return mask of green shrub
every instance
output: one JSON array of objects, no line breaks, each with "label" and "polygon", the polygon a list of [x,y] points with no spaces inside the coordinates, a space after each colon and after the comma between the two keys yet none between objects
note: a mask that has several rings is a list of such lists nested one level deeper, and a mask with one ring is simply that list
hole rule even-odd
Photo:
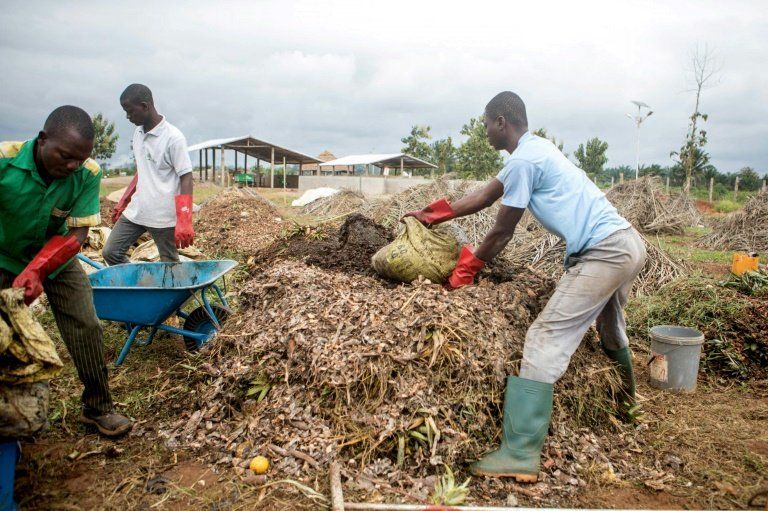
[{"label": "green shrub", "polygon": [[714,209],[718,212],[723,213],[729,213],[737,210],[741,207],[739,204],[729,199],[724,199],[722,200],[716,201],[714,205]]}]

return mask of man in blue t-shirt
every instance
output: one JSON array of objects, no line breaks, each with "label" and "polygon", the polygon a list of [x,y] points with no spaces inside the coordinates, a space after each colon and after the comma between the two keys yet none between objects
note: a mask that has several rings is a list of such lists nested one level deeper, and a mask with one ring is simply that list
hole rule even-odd
[{"label": "man in blue t-shirt", "polygon": [[508,376],[505,394],[502,446],[472,465],[473,474],[495,477],[512,477],[522,482],[537,481],[541,452],[551,416],[554,383],[562,376],[588,328],[596,320],[603,350],[619,366],[624,385],[624,407],[634,406],[635,384],[623,310],[634,280],[644,265],[646,254],[643,239],[616,210],[592,181],[550,142],[529,132],[525,105],[518,95],[507,91],[496,95],[485,108],[484,121],[489,142],[495,149],[508,151],[511,155],[500,173],[484,187],[451,204],[442,198],[422,210],[409,213],[428,226],[478,212],[501,199],[501,205],[495,224],[475,252],[469,245],[463,247],[456,267],[446,285],[449,290],[472,284],[476,274],[505,248],[526,208],[545,228],[566,242],[565,272],[550,300],[527,332],[519,377]]}]

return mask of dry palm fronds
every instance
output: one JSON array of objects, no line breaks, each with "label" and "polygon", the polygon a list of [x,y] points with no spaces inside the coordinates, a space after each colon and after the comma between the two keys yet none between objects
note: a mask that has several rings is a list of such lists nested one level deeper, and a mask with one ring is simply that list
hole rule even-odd
[{"label": "dry palm fronds", "polygon": [[645,177],[640,179],[628,181],[613,187],[606,195],[609,200],[617,209],[621,215],[640,231],[646,233],[682,233],[685,227],[699,224],[701,219],[694,205],[687,196],[682,195],[672,198],[664,197],[661,191],[662,187],[658,178]]},{"label": "dry palm fronds", "polygon": [[[409,474],[425,476],[437,462],[453,465],[481,454],[495,445],[505,376],[516,372],[527,328],[548,298],[553,283],[532,273],[519,274],[514,282],[495,284],[487,282],[449,294],[439,286],[422,282],[392,287],[375,278],[323,270],[294,261],[280,261],[258,273],[241,293],[240,318],[232,321],[218,339],[215,352],[206,354],[205,370],[195,385],[197,400],[188,406],[189,415],[166,430],[167,442],[201,447],[206,445],[229,454],[233,464],[240,467],[245,456],[239,446],[278,446],[279,451],[299,453],[279,460],[275,465],[279,472],[291,475],[325,465],[335,457],[356,458],[365,464],[384,457],[390,467],[400,459]],[[580,425],[601,428],[609,426],[617,380],[615,372],[593,341],[586,341],[573,357],[567,375],[557,384],[554,423],[570,429]],[[216,434],[207,433],[206,420]]]},{"label": "dry palm fronds", "polygon": [[343,189],[338,192],[330,196],[318,199],[306,205],[303,209],[304,213],[321,217],[335,217],[356,212],[360,210],[367,202],[365,196],[361,193],[349,190]]},{"label": "dry palm fronds", "polygon": [[768,192],[763,192],[751,198],[744,206],[743,209],[732,213],[714,226],[713,232],[698,241],[698,245],[702,247],[717,250],[743,250],[749,252],[755,251],[760,252],[768,251]]}]

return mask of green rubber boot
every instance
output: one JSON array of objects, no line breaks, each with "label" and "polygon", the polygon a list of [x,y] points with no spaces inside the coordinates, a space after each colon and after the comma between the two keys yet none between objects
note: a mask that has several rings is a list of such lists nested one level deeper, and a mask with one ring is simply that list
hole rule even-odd
[{"label": "green rubber boot", "polygon": [[624,415],[631,419],[637,414],[636,395],[636,386],[632,362],[631,350],[627,347],[616,350],[611,350],[604,347],[605,354],[618,365],[622,381],[623,400],[621,408]]},{"label": "green rubber boot", "polygon": [[511,376],[507,380],[504,403],[501,448],[486,455],[470,467],[472,474],[492,477],[511,477],[520,482],[536,482],[539,471],[541,453],[551,418],[553,398],[553,385]]}]

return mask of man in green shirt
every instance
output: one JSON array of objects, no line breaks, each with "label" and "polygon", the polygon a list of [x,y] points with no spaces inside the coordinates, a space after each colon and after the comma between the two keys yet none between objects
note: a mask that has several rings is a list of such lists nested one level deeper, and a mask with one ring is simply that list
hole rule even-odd
[{"label": "man in green shirt", "polygon": [[102,328],[95,311],[90,283],[80,264],[73,260],[86,238],[89,227],[100,225],[99,189],[101,174],[98,164],[89,158],[93,147],[94,131],[90,115],[76,106],[62,106],[52,111],[37,137],[25,142],[0,142],[0,288],[15,287],[24,289],[25,303],[30,304],[45,290],[58,327],[84,386],[82,422],[95,426],[104,436],[115,437],[126,433],[133,427],[130,419],[114,412],[108,382],[108,372],[104,361]]}]

